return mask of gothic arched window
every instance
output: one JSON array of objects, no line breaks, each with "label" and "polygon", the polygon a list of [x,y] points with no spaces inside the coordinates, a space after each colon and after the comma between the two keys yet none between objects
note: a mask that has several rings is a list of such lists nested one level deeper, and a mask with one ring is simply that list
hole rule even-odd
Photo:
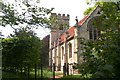
[{"label": "gothic arched window", "polygon": [[62,47],[62,59],[63,61],[64,51],[64,47]]},{"label": "gothic arched window", "polygon": [[97,28],[93,27],[89,27],[89,39],[92,40],[96,40],[97,38],[100,34],[100,32]]},{"label": "gothic arched window", "polygon": [[69,43],[69,58],[73,57],[72,56],[72,45],[73,44]]}]

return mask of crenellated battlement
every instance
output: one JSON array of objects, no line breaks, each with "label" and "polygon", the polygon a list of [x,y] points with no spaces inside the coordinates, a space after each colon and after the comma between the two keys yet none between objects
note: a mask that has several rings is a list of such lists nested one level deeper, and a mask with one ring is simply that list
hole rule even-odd
[{"label": "crenellated battlement", "polygon": [[60,20],[69,20],[70,19],[69,14],[65,15],[66,14],[60,14],[60,12],[57,16],[57,19]]},{"label": "crenellated battlement", "polygon": [[62,27],[65,27],[66,25],[69,26],[69,23],[70,17],[68,13],[67,15],[58,13],[59,14],[53,13],[51,13],[51,17],[52,16],[56,18],[57,26],[54,26],[55,24],[53,22],[53,26],[55,27],[52,28],[56,29],[56,27],[60,27],[58,28]]},{"label": "crenellated battlement", "polygon": [[53,13],[51,13],[51,16],[56,16],[58,20],[65,20],[63,19],[68,20],[70,19],[70,17],[68,13],[67,15],[58,13],[59,14]]}]

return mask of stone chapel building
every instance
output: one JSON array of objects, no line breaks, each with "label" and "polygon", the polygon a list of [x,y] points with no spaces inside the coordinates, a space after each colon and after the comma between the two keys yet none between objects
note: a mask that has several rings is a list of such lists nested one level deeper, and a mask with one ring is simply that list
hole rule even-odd
[{"label": "stone chapel building", "polygon": [[[49,66],[52,66],[54,62],[56,66],[56,71],[62,71],[63,69],[63,67],[64,63],[68,63],[69,65],[69,74],[73,74],[73,69],[72,64],[76,63],[78,64],[82,62],[82,57],[80,56],[80,52],[81,54],[83,50],[81,49],[80,40],[79,38],[82,37],[86,39],[87,40],[95,40],[100,33],[100,31],[96,30],[98,29],[91,27],[93,26],[89,26],[90,22],[96,17],[100,15],[100,11],[99,13],[100,8],[98,5],[92,12],[92,13],[84,17],[82,20],[78,21],[77,20],[76,18],[76,24],[74,26],[70,27],[67,29],[64,27],[69,26],[69,15],[62,14],[64,15],[58,14],[58,15],[54,13],[52,13],[52,16],[56,16],[57,21],[57,25],[53,24],[52,27],[50,34],[49,45]],[[60,29],[58,29],[58,28],[61,27],[62,24],[62,28]]]}]

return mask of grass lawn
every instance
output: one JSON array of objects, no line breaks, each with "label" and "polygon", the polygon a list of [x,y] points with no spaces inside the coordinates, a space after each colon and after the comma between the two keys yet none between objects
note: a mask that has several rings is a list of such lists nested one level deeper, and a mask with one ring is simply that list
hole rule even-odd
[{"label": "grass lawn", "polygon": [[[18,79],[23,78],[28,78],[28,77],[27,73],[26,76],[23,72],[22,74],[20,73],[8,72],[4,72],[3,70],[2,75],[2,77],[5,78],[20,78]],[[47,70],[43,70],[43,78],[49,78],[53,76],[53,72]],[[35,74],[34,70],[30,72],[29,78],[35,78]],[[41,76],[41,70],[37,71],[37,78],[40,78]],[[62,75],[62,73],[56,72],[55,75]]]},{"label": "grass lawn", "polygon": [[2,72],[2,78],[20,78],[20,75],[15,73],[7,72]]},{"label": "grass lawn", "polygon": [[[28,78],[28,75],[25,75],[23,72],[21,76],[21,73],[17,73],[7,72],[2,72],[3,74],[2,73],[3,78],[14,78],[24,80],[25,77],[25,79]],[[91,75],[89,73],[88,76],[86,76],[82,77],[81,74],[77,74],[79,75],[73,75],[65,76],[61,78],[58,79],[60,80],[64,80],[75,79],[79,79],[77,78],[81,79],[86,78],[90,78]],[[43,70],[43,78],[52,78],[53,76],[53,72],[47,70]],[[34,70],[30,72],[30,74],[29,78],[35,78],[35,74]],[[41,71],[39,71],[41,70],[37,71],[37,78],[40,78],[41,76]],[[55,72],[56,77],[57,75],[61,75],[64,73],[59,72]]]},{"label": "grass lawn", "polygon": [[[53,72],[47,70],[43,70],[42,76],[46,78],[48,78],[53,75]],[[37,71],[37,78],[40,78],[41,76],[41,70]],[[34,77],[35,76],[35,72],[33,71],[30,72],[31,77]]]},{"label": "grass lawn", "polygon": [[91,78],[91,74],[88,74],[88,76],[83,76],[80,74],[76,75],[73,75],[65,76],[61,78],[60,79],[60,80],[65,79],[65,80],[74,79],[78,79],[79,78],[81,80],[84,78]]},{"label": "grass lawn", "polygon": [[[43,70],[43,77],[48,78],[49,78],[53,76],[53,72],[47,70]],[[55,76],[60,75],[64,74],[60,72],[55,72]],[[37,71],[37,76],[40,77],[41,75],[41,71],[40,69],[38,73]],[[35,74],[35,72],[33,71],[29,73],[34,76]]]},{"label": "grass lawn", "polygon": [[81,78],[81,75],[70,75],[69,76],[65,76],[62,78]]}]

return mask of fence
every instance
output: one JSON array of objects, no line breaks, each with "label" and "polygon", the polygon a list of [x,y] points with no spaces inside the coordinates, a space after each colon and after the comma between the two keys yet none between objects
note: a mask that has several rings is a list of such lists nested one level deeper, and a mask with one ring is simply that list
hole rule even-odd
[{"label": "fence", "polygon": [[[48,67],[52,70],[48,70],[51,71],[52,75],[51,77],[47,77],[49,78],[53,78],[51,79],[55,80],[56,72],[58,70],[62,71],[60,70],[61,68],[59,67],[64,67],[61,69],[63,70],[61,75],[60,73],[60,75],[66,76],[70,74],[69,70],[70,72],[70,64],[66,63],[64,63],[64,66],[56,66],[54,62],[52,66],[50,66]],[[43,65],[41,64],[37,65],[36,63],[34,66],[34,72],[33,70],[34,75],[32,75],[32,78],[35,78],[32,80],[43,80],[41,79],[45,78],[43,74],[44,74],[43,71],[44,70],[45,70]],[[22,78],[25,78],[25,80],[31,80],[30,77],[31,79],[30,71],[31,71],[29,66],[30,65],[26,66],[22,69],[21,67],[20,74],[21,72],[21,78],[20,76],[21,79],[18,80],[24,80]],[[19,70],[16,71],[19,72]],[[77,72],[76,70],[75,74]],[[25,72],[26,69],[26,73]],[[23,74],[24,72],[25,74]],[[60,69],[59,70],[59,68],[60,68]],[[73,72],[74,74],[74,71]]]},{"label": "fence", "polygon": [[[56,67],[63,67],[63,76],[65,76],[69,75],[69,64],[64,63],[64,66],[56,66],[54,62],[52,66],[48,66],[52,68],[52,70],[51,70],[53,74],[52,79],[55,80],[55,75]],[[40,76],[40,80],[44,79],[43,78],[43,65],[41,63],[40,66],[37,66],[35,63],[35,70],[34,68],[35,72],[35,76],[34,74],[35,79],[33,80],[37,80],[37,71],[38,67],[40,67],[41,75]],[[29,74],[28,76],[28,80],[29,80]]]}]

